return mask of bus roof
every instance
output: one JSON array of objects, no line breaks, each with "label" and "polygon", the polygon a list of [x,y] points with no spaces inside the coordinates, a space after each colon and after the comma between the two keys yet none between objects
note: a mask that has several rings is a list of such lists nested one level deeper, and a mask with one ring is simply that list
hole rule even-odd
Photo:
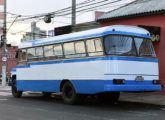
[{"label": "bus roof", "polygon": [[127,35],[137,36],[141,37],[145,37],[150,38],[149,33],[148,31],[142,28],[137,27],[133,26],[118,25],[114,25],[114,26],[103,27],[95,29],[88,30],[84,31],[78,32],[67,34],[57,36],[53,37],[44,38],[44,39],[33,40],[27,41],[20,43],[19,48],[25,48],[37,46],[43,45],[56,43],[65,42],[76,40],[85,39],[89,38],[102,36],[110,34],[114,34]]}]

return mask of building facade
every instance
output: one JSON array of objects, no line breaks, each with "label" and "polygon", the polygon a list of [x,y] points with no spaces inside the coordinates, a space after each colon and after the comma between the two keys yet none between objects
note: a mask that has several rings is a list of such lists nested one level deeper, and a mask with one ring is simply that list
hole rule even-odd
[{"label": "building facade", "polygon": [[83,31],[92,29],[97,28],[101,27],[99,26],[101,25],[97,22],[94,21],[90,22],[89,22],[77,24],[73,27],[72,25],[64,26],[55,28],[54,31],[54,35],[56,36],[66,34],[70,34],[68,33]]},{"label": "building facade", "polygon": [[[101,23],[100,24],[101,27],[113,25],[130,25],[142,27],[150,31],[152,37],[154,48],[156,52],[156,54],[159,60],[159,70],[160,78],[158,79],[162,80],[162,84],[165,86],[165,7],[165,1],[163,0],[138,0],[132,3],[115,10],[108,13],[106,13],[97,18],[97,21]],[[165,87],[164,87],[162,91],[162,93],[164,93],[165,95]]]},{"label": "building facade", "polygon": [[[6,72],[7,70],[7,77],[11,77],[10,76],[11,69],[16,68],[17,63],[17,59],[15,58],[16,54],[16,52],[18,49],[18,47],[7,47],[7,56],[6,54],[7,59],[6,64],[7,68]],[[2,57],[3,57],[2,53],[3,51],[1,46],[0,51],[0,68],[2,68]],[[0,77],[2,74],[2,69],[0,69]]]},{"label": "building facade", "polygon": [[21,42],[32,40],[38,40],[36,39],[46,38],[47,36],[47,31],[43,30],[42,30],[38,27],[36,26],[36,22],[32,22],[31,25],[31,32],[26,32],[26,33],[21,40]]}]

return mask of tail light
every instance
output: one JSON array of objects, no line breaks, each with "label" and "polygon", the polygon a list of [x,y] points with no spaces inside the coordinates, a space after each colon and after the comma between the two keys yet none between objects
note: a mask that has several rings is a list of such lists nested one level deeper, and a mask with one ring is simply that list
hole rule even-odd
[{"label": "tail light", "polygon": [[161,80],[153,80],[153,84],[161,84]]},{"label": "tail light", "polygon": [[125,79],[113,79],[113,84],[125,84]]}]

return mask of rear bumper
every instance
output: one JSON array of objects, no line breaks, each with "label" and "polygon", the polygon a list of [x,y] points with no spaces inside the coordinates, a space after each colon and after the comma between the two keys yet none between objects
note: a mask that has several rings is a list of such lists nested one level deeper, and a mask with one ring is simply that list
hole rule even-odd
[{"label": "rear bumper", "polygon": [[162,89],[162,85],[158,84],[153,84],[153,80],[138,81],[132,80],[127,80],[126,79],[125,84],[113,84],[111,80],[110,81],[106,81],[104,86],[104,90],[107,91],[124,91],[122,92],[127,91],[161,91]]},{"label": "rear bumper", "polygon": [[153,84],[153,82],[152,80],[142,81],[138,82],[134,80],[127,80],[126,79],[125,84],[115,84],[114,85],[113,80],[92,80],[84,81],[80,80],[78,81],[72,80],[74,81],[71,81],[75,88],[77,93],[84,94],[84,93],[87,94],[95,94],[105,92],[114,92],[112,91],[116,92],[114,91],[121,92],[148,92],[161,91],[162,89],[162,85],[158,84]]},{"label": "rear bumper", "polygon": [[161,91],[162,90],[162,86],[160,85],[105,85],[104,87],[104,91],[120,91],[125,92],[123,91],[127,92],[128,91],[133,92],[140,91],[138,92],[142,91],[141,92],[149,91],[147,92],[157,91]]}]

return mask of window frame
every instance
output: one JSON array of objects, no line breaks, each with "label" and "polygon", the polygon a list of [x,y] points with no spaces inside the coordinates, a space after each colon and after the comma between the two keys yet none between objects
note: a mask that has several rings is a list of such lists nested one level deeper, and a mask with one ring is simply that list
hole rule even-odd
[{"label": "window frame", "polygon": [[[72,59],[86,58],[91,57],[102,56],[106,55],[104,53],[103,38],[102,36],[100,37],[96,37],[84,39],[76,40],[65,42],[56,43],[52,44],[43,45],[32,47],[24,48],[22,49],[26,49],[26,53],[28,50],[29,49],[34,48],[35,50],[35,56],[34,56],[30,58],[29,59],[27,53],[26,54],[26,61],[29,62],[45,61],[53,60]],[[88,40],[92,40],[90,39],[94,39],[94,42],[95,52],[89,52],[92,53],[97,53],[102,52],[102,55],[95,55],[89,56],[89,54],[87,50],[87,46],[86,41]],[[68,55],[65,55],[64,44],[66,44],[67,43],[73,43],[74,50],[75,54],[68,54],[69,57],[65,57]],[[78,43],[79,42],[83,42],[84,46],[84,48],[85,52],[83,53],[77,53],[76,48],[76,43]],[[44,47],[48,47],[46,46],[52,46],[53,50],[53,56],[45,56],[45,52]],[[62,49],[62,55],[55,55],[55,51],[54,48],[56,45],[60,45]],[[95,39],[99,39],[101,42],[102,51],[96,51],[96,48]],[[43,56],[42,57],[36,56],[36,48],[38,47],[42,47],[43,52]],[[81,57],[81,54],[85,54],[83,55]]]},{"label": "window frame", "polygon": [[27,49],[25,48],[17,50],[23,52],[22,51],[22,50],[26,50],[26,59],[24,60],[20,60],[20,52],[18,54],[18,60],[19,62],[23,62],[27,61]]},{"label": "window frame", "polygon": [[[135,44],[135,42],[135,38],[139,38],[146,39],[148,42],[148,40],[151,41],[151,43],[152,49],[154,53],[154,57],[153,57],[151,53],[151,56],[140,56],[140,53],[139,55],[137,49],[136,45],[135,45],[137,54],[137,57],[145,58],[156,58],[156,55],[153,44],[152,44],[152,40],[148,38],[135,36],[133,38]],[[144,42],[144,41],[143,40],[143,42]],[[150,50],[150,52],[151,52],[151,51]]]},{"label": "window frame", "polygon": [[[102,56],[106,55],[105,54],[105,51],[103,43],[103,37],[93,37],[95,38],[90,38],[85,40],[86,51],[88,56],[89,57]],[[87,41],[89,40],[94,40],[94,44],[95,52],[88,52]],[[97,51],[95,39],[96,41],[98,38],[101,42],[101,45],[102,51]],[[103,55],[90,55],[90,53],[100,53]]]},{"label": "window frame", "polygon": [[44,57],[44,50],[43,46],[38,46],[36,47],[35,48],[35,53],[36,55],[36,49],[40,47],[42,48],[42,52],[43,52],[42,56],[40,56],[34,55],[37,57],[42,58]]},{"label": "window frame", "polygon": [[[54,45],[52,44],[50,45],[45,45],[43,46],[44,56],[45,58],[54,57]],[[51,56],[45,56],[45,47],[50,47],[48,46],[52,46],[53,51],[53,55]]]},{"label": "window frame", "polygon": [[116,34],[111,34],[103,36],[103,42],[104,54],[108,56],[115,56],[113,55],[118,56],[125,56],[123,55],[112,54],[112,55],[106,53],[105,42],[105,37],[113,35],[111,36],[123,36],[132,37],[133,43],[135,48],[136,54],[136,56],[130,56],[132,55],[126,57],[132,57],[145,58],[156,58],[156,56],[153,45],[152,43],[152,47],[155,55],[155,57],[148,56],[144,57],[146,56],[139,56],[137,50],[137,48],[135,44],[135,39],[133,38],[141,38],[146,39],[152,42],[151,39],[145,37],[135,36],[128,35]]},{"label": "window frame", "polygon": [[[54,56],[63,56],[63,48],[61,43],[56,43],[58,44],[53,44],[53,48]],[[61,46],[62,55],[56,55],[55,52],[55,46],[56,46],[59,45]]]},{"label": "window frame", "polygon": [[[64,56],[69,55],[75,55],[76,54],[75,46],[74,41],[70,41],[68,42],[64,42],[63,44]],[[73,43],[73,45],[74,49],[73,49],[75,53],[75,54],[65,54],[65,51],[64,44],[68,44],[66,43]]]},{"label": "window frame", "polygon": [[[34,61],[32,60],[37,58],[36,55],[36,51],[35,47],[30,47],[31,48],[27,48],[26,52],[27,50],[27,61]],[[35,52],[35,56],[34,56],[30,58],[28,56],[28,49],[31,49],[34,48]]]}]

